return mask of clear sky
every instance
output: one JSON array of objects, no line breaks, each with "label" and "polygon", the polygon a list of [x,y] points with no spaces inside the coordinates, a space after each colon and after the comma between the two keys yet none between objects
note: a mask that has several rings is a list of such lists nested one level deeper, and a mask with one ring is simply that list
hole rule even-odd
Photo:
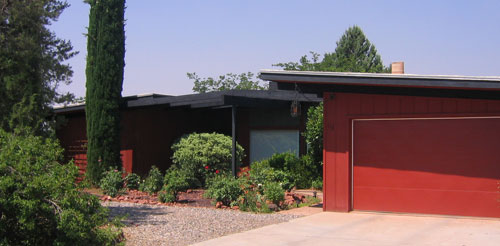
[{"label": "clear sky", "polygon": [[[360,26],[368,38],[376,47],[386,66],[395,61],[405,61],[405,73],[418,74],[470,75],[500,76],[500,0],[479,0],[473,1],[462,0],[374,1],[370,0],[328,1],[307,1],[285,0],[278,1],[200,0],[128,0],[126,4],[126,62],[122,96],[156,92],[161,94],[178,95],[192,93],[193,82],[186,77],[186,72],[197,72],[201,77],[216,76],[231,72],[238,73],[250,71],[256,73],[261,69],[277,68],[271,65],[280,62],[296,61],[311,50],[320,53],[331,52],[337,47],[335,43],[349,26],[356,25]],[[74,69],[73,83],[68,86],[61,86],[59,90],[72,92],[78,96],[85,96],[86,29],[88,22],[89,6],[80,0],[67,0],[71,5],[51,27],[58,37],[70,40],[80,54],[68,61]]]}]

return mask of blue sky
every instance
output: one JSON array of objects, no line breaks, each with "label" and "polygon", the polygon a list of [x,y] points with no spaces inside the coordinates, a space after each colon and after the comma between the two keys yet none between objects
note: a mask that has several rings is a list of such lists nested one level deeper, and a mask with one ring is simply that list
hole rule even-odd
[{"label": "blue sky", "polygon": [[[474,75],[500,76],[500,1],[443,1],[369,1],[297,1],[291,0],[271,1],[200,0],[196,1],[128,0],[126,12],[126,60],[123,96],[154,92],[173,95],[189,94],[194,83],[186,77],[186,72],[197,72],[201,77],[216,76],[231,72],[238,73],[250,71],[256,73],[261,69],[272,68],[272,63],[296,61],[311,50],[320,53],[331,52],[337,47],[335,43],[349,26],[356,25],[361,27],[370,41],[375,44],[386,66],[395,61],[405,61],[405,73],[418,74]],[[67,0],[71,5],[51,27],[58,37],[70,40],[80,54],[68,61],[74,69],[73,83],[68,86],[61,86],[59,90],[72,92],[79,96],[85,96],[85,88],[86,30],[88,24],[89,6],[78,0]]]}]

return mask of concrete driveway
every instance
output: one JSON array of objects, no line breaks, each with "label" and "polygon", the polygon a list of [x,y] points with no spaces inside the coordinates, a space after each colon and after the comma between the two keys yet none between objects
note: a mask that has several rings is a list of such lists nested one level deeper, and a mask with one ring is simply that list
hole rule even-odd
[{"label": "concrete driveway", "polygon": [[371,245],[460,245],[479,245],[484,246],[489,245],[500,246],[500,219],[483,219],[456,217],[408,215],[354,212],[348,213],[320,212],[316,214],[300,218],[287,222],[268,226],[240,233],[230,235],[202,242],[194,245],[212,245],[216,246],[231,245]]}]

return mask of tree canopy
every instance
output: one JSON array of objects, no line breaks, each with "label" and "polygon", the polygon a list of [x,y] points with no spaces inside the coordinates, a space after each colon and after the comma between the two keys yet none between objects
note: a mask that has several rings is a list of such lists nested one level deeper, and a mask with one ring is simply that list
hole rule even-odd
[{"label": "tree canopy", "polygon": [[384,66],[382,60],[375,47],[364,34],[360,27],[355,25],[347,29],[341,38],[336,42],[337,46],[334,52],[330,53],[325,53],[322,60],[320,62],[320,54],[311,51],[311,59],[306,55],[302,56],[298,62],[290,62],[274,64],[274,66],[281,67],[285,70],[318,71],[345,72],[357,72],[376,73],[387,72],[390,70]]},{"label": "tree canopy", "polygon": [[0,128],[11,132],[14,128],[30,128],[36,134],[46,134],[52,127],[47,121],[51,112],[51,105],[73,99],[73,94],[61,94],[57,90],[60,83],[70,84],[72,73],[71,67],[63,62],[76,55],[70,42],[56,37],[55,33],[48,29],[52,22],[56,21],[65,8],[69,6],[68,2],[57,0],[26,0],[20,1],[0,0]]},{"label": "tree canopy", "polygon": [[238,74],[228,73],[226,75],[222,75],[217,78],[207,77],[209,78],[201,78],[195,73],[187,73],[187,78],[194,80],[194,84],[193,91],[199,93],[204,93],[214,91],[237,90],[262,90],[267,89],[267,85],[260,85],[264,82],[258,78],[254,78],[254,74],[250,72]]},{"label": "tree canopy", "polygon": [[[389,68],[384,67],[382,60],[375,47],[367,38],[359,26],[352,26],[346,30],[342,37],[336,42],[337,46],[334,52],[330,53],[325,53],[322,60],[320,62],[320,55],[314,52],[310,52],[311,58],[306,55],[302,56],[298,62],[293,62],[279,63],[274,65],[282,68],[286,70],[315,71],[348,72],[357,72],[376,73],[389,72]],[[323,102],[315,107],[309,108],[307,115],[306,129],[303,134],[308,146],[308,153],[318,165],[321,165],[323,154]],[[321,166],[318,166],[319,171]]]},{"label": "tree canopy", "polygon": [[90,6],[89,23],[87,39],[87,52],[88,50],[86,73],[86,110],[87,132],[87,166],[86,175],[94,184],[98,183],[103,172],[111,167],[116,168],[121,168],[120,149],[120,104],[123,81],[124,68],[125,44],[124,18],[125,0],[109,0],[105,1],[93,0],[86,0]]}]

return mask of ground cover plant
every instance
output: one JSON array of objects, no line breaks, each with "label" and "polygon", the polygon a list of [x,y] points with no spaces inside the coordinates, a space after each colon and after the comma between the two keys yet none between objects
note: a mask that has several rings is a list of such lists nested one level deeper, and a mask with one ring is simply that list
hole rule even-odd
[{"label": "ground cover plant", "polygon": [[111,245],[119,242],[121,233],[118,221],[111,223],[108,219],[108,213],[106,208],[102,207],[98,198],[82,191],[75,181],[78,174],[78,169],[73,163],[61,164],[63,150],[55,140],[29,135],[7,133],[0,129],[0,245]]}]

